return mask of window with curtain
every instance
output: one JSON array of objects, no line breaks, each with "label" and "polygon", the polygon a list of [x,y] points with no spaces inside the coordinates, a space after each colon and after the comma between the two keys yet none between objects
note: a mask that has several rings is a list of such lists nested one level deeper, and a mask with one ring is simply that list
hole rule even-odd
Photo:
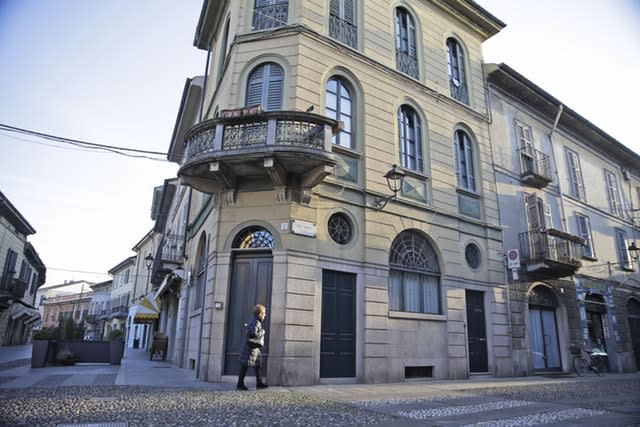
[{"label": "window with curtain", "polygon": [[388,287],[390,311],[414,312],[418,313],[441,314],[440,273],[438,262],[434,249],[424,236],[414,231],[405,231],[395,239],[390,250]]},{"label": "window with curtain", "polygon": [[395,10],[396,51],[397,66],[398,70],[416,79],[419,79],[417,55],[416,34],[416,29],[413,18],[405,8],[400,7]]},{"label": "window with curtain", "polygon": [[284,72],[280,66],[271,62],[267,62],[256,67],[250,74],[247,85],[247,89],[246,106],[261,105],[264,111],[269,111],[279,110],[282,109],[284,81]]},{"label": "window with curtain", "polygon": [[456,130],[454,137],[454,144],[456,167],[456,177],[458,187],[475,192],[476,188],[474,171],[473,146],[470,138],[466,132],[462,130]]},{"label": "window with curtain", "polygon": [[447,51],[448,71],[450,84],[451,96],[455,99],[466,104],[469,104],[469,99],[466,78],[465,64],[463,51],[459,43],[453,38],[449,38],[446,43]]},{"label": "window with curtain", "polygon": [[422,136],[420,119],[416,111],[409,106],[403,105],[400,109],[398,115],[399,141],[400,164],[403,167],[421,172],[423,171],[422,146]]},{"label": "window with curtain", "polygon": [[329,29],[329,36],[356,49],[357,47],[356,7],[356,0],[330,0]]},{"label": "window with curtain", "polygon": [[343,121],[344,127],[342,131],[333,136],[333,143],[348,148],[353,149],[352,127],[353,109],[353,101],[351,89],[344,79],[337,77],[333,77],[327,82],[326,91],[326,110],[325,114],[329,117],[338,121]]}]

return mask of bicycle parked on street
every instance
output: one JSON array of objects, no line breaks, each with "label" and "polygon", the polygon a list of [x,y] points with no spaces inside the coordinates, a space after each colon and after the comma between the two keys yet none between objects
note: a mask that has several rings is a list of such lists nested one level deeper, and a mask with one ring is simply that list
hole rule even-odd
[{"label": "bicycle parked on street", "polygon": [[578,376],[583,376],[588,370],[592,371],[599,376],[603,376],[605,369],[605,362],[608,355],[602,350],[597,348],[593,348],[589,350],[577,345],[573,344],[569,347],[571,352],[574,356],[572,362],[574,370]]}]

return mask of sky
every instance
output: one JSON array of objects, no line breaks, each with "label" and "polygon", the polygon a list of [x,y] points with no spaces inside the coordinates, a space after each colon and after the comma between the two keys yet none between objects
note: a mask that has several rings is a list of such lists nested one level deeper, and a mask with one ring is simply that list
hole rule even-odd
[{"label": "sky", "polygon": [[[192,46],[202,0],[120,0],[98,1],[76,0],[0,0],[0,124],[93,143],[161,152],[168,150],[186,77],[204,74],[207,53]],[[94,151],[0,130],[0,189],[37,232],[28,238],[47,267],[47,285],[60,284],[67,280],[108,281],[107,271],[135,253],[131,250],[154,225],[150,217],[153,188],[176,175],[178,166],[172,163]],[[640,140],[633,128],[639,111],[633,102],[640,99],[640,0],[476,0],[480,5],[508,25],[483,45],[485,62],[504,62],[625,145],[640,154]]]}]

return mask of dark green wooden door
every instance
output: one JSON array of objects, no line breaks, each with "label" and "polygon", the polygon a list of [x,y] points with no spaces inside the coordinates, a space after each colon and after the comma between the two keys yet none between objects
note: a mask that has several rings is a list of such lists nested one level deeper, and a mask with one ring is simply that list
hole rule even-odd
[{"label": "dark green wooden door", "polygon": [[266,372],[268,357],[269,322],[272,279],[272,258],[270,254],[244,254],[235,256],[233,261],[229,301],[227,308],[228,315],[226,335],[224,375],[238,375],[240,366],[238,359],[241,351],[244,337],[244,326],[252,317],[251,309],[258,303],[267,306],[267,315],[264,324],[267,333],[262,353],[263,361],[263,371]]},{"label": "dark green wooden door", "polygon": [[356,330],[355,311],[355,294],[356,274],[327,270],[323,270],[322,301],[320,378],[355,377],[355,334]]},{"label": "dark green wooden door", "polygon": [[466,300],[467,322],[468,337],[469,359],[469,364],[470,372],[474,373],[487,372],[488,368],[487,340],[486,331],[484,300],[484,294],[478,291],[466,290]]}]

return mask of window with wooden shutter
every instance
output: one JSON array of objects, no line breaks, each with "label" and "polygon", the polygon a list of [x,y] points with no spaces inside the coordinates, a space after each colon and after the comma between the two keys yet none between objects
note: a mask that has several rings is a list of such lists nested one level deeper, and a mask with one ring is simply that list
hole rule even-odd
[{"label": "window with wooden shutter", "polygon": [[448,71],[450,83],[451,96],[455,99],[466,104],[469,102],[466,80],[465,64],[463,51],[459,43],[453,38],[449,38],[446,43],[447,51],[447,55]]},{"label": "window with wooden shutter", "polygon": [[593,246],[590,223],[589,219],[586,215],[576,214],[577,223],[578,227],[578,235],[583,238],[585,242],[583,245],[583,255],[586,257],[595,258],[595,252]]},{"label": "window with wooden shutter", "polygon": [[616,245],[618,258],[618,262],[626,269],[633,269],[631,257],[628,248],[629,246],[626,231],[619,229],[615,229],[616,239]]},{"label": "window with wooden shutter", "polygon": [[457,185],[462,188],[472,191],[476,191],[475,178],[474,174],[473,149],[471,141],[468,135],[462,130],[457,130],[454,135],[454,148],[456,160],[456,171]]},{"label": "window with wooden shutter", "polygon": [[583,182],[579,158],[577,154],[571,150],[567,148],[566,153],[567,157],[571,191],[571,195],[574,197],[584,201],[585,199],[585,195]]},{"label": "window with wooden shutter", "polygon": [[397,7],[395,16],[396,32],[396,46],[397,68],[402,72],[416,79],[419,77],[417,60],[416,29],[413,19],[406,9]]},{"label": "window with wooden shutter", "polygon": [[284,73],[281,67],[274,63],[265,63],[255,68],[252,72],[248,80],[247,89],[246,106],[261,105],[264,111],[269,111],[279,110],[282,108],[283,98]]},{"label": "window with wooden shutter", "polygon": [[616,178],[614,174],[608,171],[605,171],[605,175],[608,195],[610,211],[613,215],[620,216],[622,215],[622,209],[619,191],[618,191]]},{"label": "window with wooden shutter", "polygon": [[401,107],[398,115],[400,163],[403,167],[421,172],[423,167],[422,154],[422,139],[420,120],[415,110],[407,105]]},{"label": "window with wooden shutter", "polygon": [[16,271],[17,253],[11,249],[8,248],[2,275],[0,279],[0,289],[7,289],[10,285]]},{"label": "window with wooden shutter", "polygon": [[330,0],[329,33],[331,37],[354,48],[357,48],[356,6],[355,0]]}]

